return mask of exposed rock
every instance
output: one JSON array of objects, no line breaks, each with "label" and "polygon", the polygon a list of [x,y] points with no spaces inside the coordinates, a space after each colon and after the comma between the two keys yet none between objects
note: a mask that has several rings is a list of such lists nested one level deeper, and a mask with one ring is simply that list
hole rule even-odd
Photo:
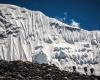
[{"label": "exposed rock", "polygon": [[0,80],[95,80],[97,77],[97,80],[99,80],[100,76],[96,76],[92,75],[91,76],[79,74],[80,73],[74,72],[62,71],[57,67],[55,65],[41,64],[34,64],[30,62],[26,61],[28,62],[16,61],[11,61],[7,62],[9,61],[0,60]]}]

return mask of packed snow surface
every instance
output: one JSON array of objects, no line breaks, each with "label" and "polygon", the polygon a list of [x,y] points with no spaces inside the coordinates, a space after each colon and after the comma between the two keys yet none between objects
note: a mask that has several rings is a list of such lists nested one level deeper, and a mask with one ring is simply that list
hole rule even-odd
[{"label": "packed snow surface", "polygon": [[75,65],[79,71],[82,71],[83,67],[85,66],[89,67],[87,68],[93,67],[96,69],[96,73],[94,74],[100,74],[100,31],[89,31],[82,29],[81,28],[78,24],[76,25],[75,23],[71,25],[69,25],[57,20],[58,19],[51,18],[43,14],[42,12],[38,11],[33,11],[20,7],[18,7],[14,5],[4,4],[0,4],[0,59],[8,60],[9,61],[18,60],[29,61],[33,61],[33,63],[41,63],[39,64],[45,63],[58,65],[57,66],[61,69],[72,71],[70,67]]}]

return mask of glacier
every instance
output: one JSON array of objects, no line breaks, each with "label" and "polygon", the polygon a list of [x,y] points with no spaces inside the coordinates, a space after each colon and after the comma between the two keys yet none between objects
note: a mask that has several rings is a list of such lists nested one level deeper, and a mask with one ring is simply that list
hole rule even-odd
[{"label": "glacier", "polygon": [[90,31],[82,29],[78,24],[78,26],[74,25],[70,25],[66,23],[64,23],[54,18],[49,17],[43,14],[42,12],[38,11],[32,11],[22,7],[14,6],[16,5],[4,4],[0,4],[0,59],[11,61],[15,60],[30,61],[34,63],[38,63],[42,64],[43,63],[54,64],[60,68],[60,69],[67,70],[71,71],[71,66],[77,66],[77,70],[81,71],[82,73],[82,68],[85,66],[89,67],[87,68],[94,67],[96,70],[96,74],[99,74],[100,76],[100,68],[99,70],[100,64],[100,31],[98,30]]}]

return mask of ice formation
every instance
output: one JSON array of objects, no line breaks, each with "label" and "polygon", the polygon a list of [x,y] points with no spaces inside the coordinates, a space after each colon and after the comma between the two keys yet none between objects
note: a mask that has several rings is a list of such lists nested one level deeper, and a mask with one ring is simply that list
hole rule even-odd
[{"label": "ice formation", "polygon": [[61,68],[62,69],[70,69],[70,66],[75,65],[80,69],[81,68],[86,65],[87,66],[91,65],[98,69],[99,74],[100,73],[100,69],[98,68],[100,63],[100,31],[90,31],[82,29],[79,27],[71,25],[66,24],[57,20],[58,19],[51,18],[43,14],[42,12],[38,11],[33,11],[20,7],[14,5],[4,4],[0,4],[0,59],[9,60],[9,61],[16,60],[30,61],[37,62],[41,64],[42,63],[54,64]]}]

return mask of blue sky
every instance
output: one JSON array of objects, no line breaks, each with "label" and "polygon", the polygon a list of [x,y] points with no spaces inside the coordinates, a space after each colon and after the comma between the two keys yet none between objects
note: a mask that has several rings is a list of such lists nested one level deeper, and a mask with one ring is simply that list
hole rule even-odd
[{"label": "blue sky", "polygon": [[[41,11],[46,15],[52,17],[56,17],[63,18],[64,16],[66,17],[66,21],[65,22],[69,24],[70,24],[72,19],[76,20],[75,21],[80,23],[80,25],[83,29],[92,30],[100,30],[100,0],[0,0],[0,3],[5,4],[5,3],[8,4],[14,4],[20,6],[25,7],[32,10],[37,10]],[[63,14],[65,13],[66,15]]]}]

